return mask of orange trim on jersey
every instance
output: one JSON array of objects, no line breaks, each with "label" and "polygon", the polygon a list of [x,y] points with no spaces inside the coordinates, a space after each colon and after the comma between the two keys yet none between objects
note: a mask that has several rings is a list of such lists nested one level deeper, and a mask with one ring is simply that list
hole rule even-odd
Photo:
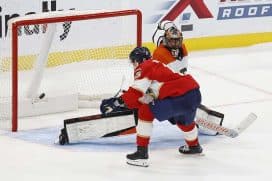
[{"label": "orange trim on jersey", "polygon": [[132,134],[136,133],[136,127],[134,127],[130,129],[122,132],[118,135],[125,135]]}]

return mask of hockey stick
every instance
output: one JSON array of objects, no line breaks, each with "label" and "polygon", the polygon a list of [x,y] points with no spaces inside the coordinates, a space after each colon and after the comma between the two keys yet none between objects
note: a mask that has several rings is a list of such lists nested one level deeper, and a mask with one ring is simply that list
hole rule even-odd
[{"label": "hockey stick", "polygon": [[196,122],[197,124],[212,130],[216,131],[220,134],[233,138],[237,137],[241,133],[251,125],[257,118],[257,116],[253,113],[251,113],[234,128],[228,128],[217,124],[208,120],[201,119],[197,119]]},{"label": "hockey stick", "polygon": [[126,80],[125,75],[122,76],[122,81],[120,87],[120,88],[117,92],[113,97],[117,97],[122,90],[123,92],[123,89],[122,89],[124,85],[125,80],[125,78]]}]

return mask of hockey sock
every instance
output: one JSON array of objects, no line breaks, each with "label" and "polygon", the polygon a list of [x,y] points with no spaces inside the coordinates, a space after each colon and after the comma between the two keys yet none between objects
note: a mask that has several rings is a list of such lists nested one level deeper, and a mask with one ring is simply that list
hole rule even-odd
[{"label": "hockey sock", "polygon": [[177,125],[182,131],[184,135],[185,142],[186,142],[188,146],[194,146],[199,144],[198,139],[198,132],[195,122],[191,123],[190,125],[186,125],[178,124]]},{"label": "hockey sock", "polygon": [[147,147],[149,143],[150,139],[150,137],[145,137],[138,135],[137,136],[137,146]]},{"label": "hockey sock", "polygon": [[136,126],[137,136],[137,145],[140,146],[144,146],[144,147],[148,146],[150,138],[152,131],[153,126],[152,121],[146,121],[139,119],[138,121],[138,125]]}]

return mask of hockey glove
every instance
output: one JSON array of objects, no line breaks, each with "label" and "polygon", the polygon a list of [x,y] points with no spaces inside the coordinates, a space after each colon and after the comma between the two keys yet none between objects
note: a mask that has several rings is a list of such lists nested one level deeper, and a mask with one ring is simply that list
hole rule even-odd
[{"label": "hockey glove", "polygon": [[152,89],[150,88],[148,88],[148,89],[144,95],[138,99],[139,101],[140,102],[144,104],[148,104],[154,101],[155,99],[155,95]]},{"label": "hockey glove", "polygon": [[152,102],[154,99],[154,97],[149,94],[145,94],[145,95],[141,97],[137,100],[140,100],[138,101],[144,104],[148,104]]},{"label": "hockey glove", "polygon": [[115,97],[111,98],[102,100],[102,102],[100,106],[100,110],[102,114],[105,114],[113,112],[117,112],[122,111],[129,110],[124,103],[124,102],[121,97]]}]

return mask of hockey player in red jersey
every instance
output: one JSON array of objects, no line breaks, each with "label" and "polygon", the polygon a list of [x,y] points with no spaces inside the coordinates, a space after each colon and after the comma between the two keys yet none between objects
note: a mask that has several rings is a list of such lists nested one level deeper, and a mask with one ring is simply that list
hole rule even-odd
[{"label": "hockey player in red jersey", "polygon": [[179,147],[179,152],[183,154],[198,154],[203,152],[198,140],[198,131],[194,120],[197,108],[201,102],[201,96],[198,84],[190,74],[186,75],[175,73],[164,64],[158,61],[152,59],[149,50],[144,47],[136,47],[130,54],[129,58],[134,67],[134,83],[130,86],[128,90],[118,97],[114,103],[101,105],[101,110],[104,114],[112,110],[117,106],[125,106],[131,109],[138,109],[138,123],[136,127],[137,133],[136,143],[137,145],[137,151],[127,155],[127,163],[132,165],[143,166],[148,166],[148,147],[152,130],[152,123],[155,118],[160,121],[172,119],[184,134],[186,145]]},{"label": "hockey player in red jersey", "polygon": [[[152,58],[156,60],[161,62],[167,65],[171,69],[175,72],[180,73],[187,73],[188,65],[188,52],[185,45],[183,41],[183,34],[172,21],[165,20],[159,23],[157,28],[153,36],[153,41],[155,44],[155,35],[158,34],[161,36],[156,40],[157,48],[154,50]],[[224,114],[210,109],[205,106],[201,104],[197,110],[196,119],[208,119],[213,122],[219,125],[222,125]],[[215,135],[219,134],[215,131],[199,126],[199,131],[204,134],[211,135]]]}]

